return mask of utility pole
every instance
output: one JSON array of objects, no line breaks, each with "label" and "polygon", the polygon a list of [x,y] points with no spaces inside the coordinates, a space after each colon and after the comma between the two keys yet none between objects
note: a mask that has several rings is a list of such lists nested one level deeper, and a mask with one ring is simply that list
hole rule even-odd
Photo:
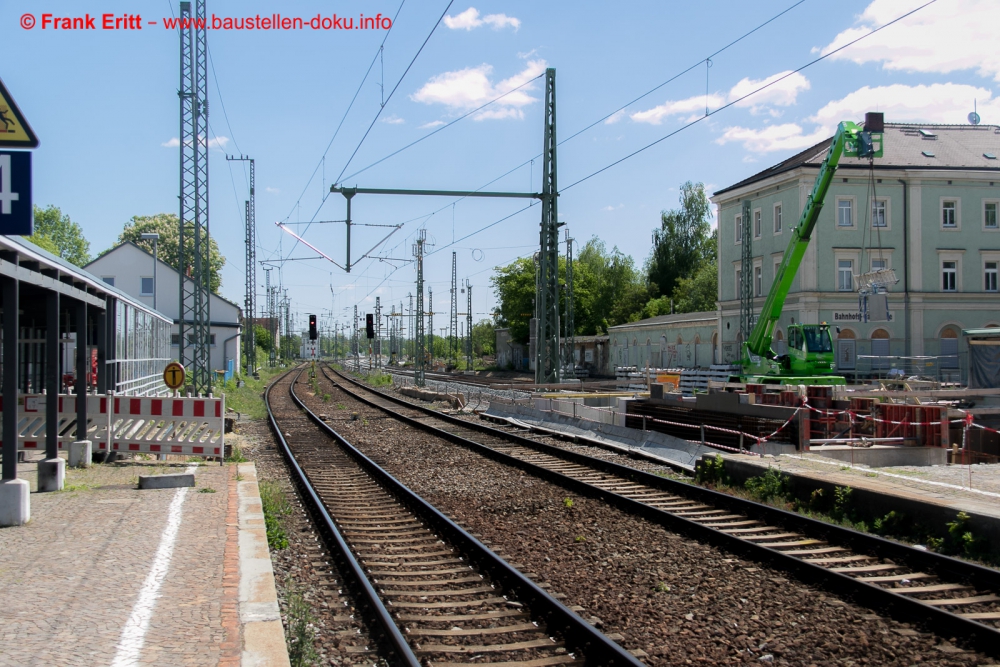
[{"label": "utility pole", "polygon": [[415,385],[421,387],[425,385],[424,378],[425,352],[424,343],[424,318],[423,295],[424,290],[423,281],[423,259],[426,241],[426,229],[420,229],[413,249],[413,253],[416,260],[417,283],[416,287],[415,340],[416,351],[415,356],[414,373]]},{"label": "utility pole", "polygon": [[467,277],[466,281],[467,301],[467,310],[466,331],[467,337],[466,342],[467,370],[470,371],[474,370],[473,365],[472,330],[473,324],[472,301],[472,287]]},{"label": "utility pole", "polygon": [[269,368],[274,366],[274,352],[275,340],[272,329],[272,316],[270,308],[270,297],[271,293],[270,280],[270,273],[272,269],[269,267],[264,267],[265,277],[265,294],[264,311],[263,315],[266,317],[268,334],[271,334],[271,343],[269,353],[268,364]]},{"label": "utility pole", "polygon": [[243,154],[237,157],[226,155],[226,161],[234,161],[249,162],[250,171],[249,200],[245,201],[245,293],[244,320],[250,323],[244,334],[244,352],[246,359],[246,374],[251,375],[256,375],[256,346],[253,322],[255,318],[256,259],[255,252],[255,160]]},{"label": "utility pole", "polygon": [[453,251],[452,256],[451,295],[451,307],[449,327],[449,359],[457,362],[458,354],[458,342],[457,338],[458,332],[458,306],[457,263],[457,253]]},{"label": "utility pole", "polygon": [[415,341],[412,337],[414,336],[413,319],[414,310],[413,305],[413,294],[408,292],[409,304],[409,330],[408,332],[411,337],[411,343],[409,347],[411,356],[411,359],[414,355],[415,345]]},{"label": "utility pole", "polygon": [[433,361],[434,355],[434,346],[433,342],[434,338],[433,317],[433,298],[432,287],[428,285],[428,311],[427,334],[428,346],[430,359]]},{"label": "utility pole", "polygon": [[[179,6],[182,23],[190,27],[179,29],[180,45],[180,83],[178,94],[180,103],[179,284],[179,359],[186,366],[192,392],[196,395],[211,393],[212,383],[210,360],[210,300],[211,288],[209,220],[208,121],[207,30],[195,28],[191,15],[191,1],[182,1]],[[205,0],[195,0],[195,18],[204,23],[206,15]]]},{"label": "utility pole", "polygon": [[568,368],[570,373],[575,377],[575,334],[574,311],[573,264],[573,243],[574,239],[569,236],[569,231],[567,228],[566,233],[566,286],[565,295],[566,299],[565,306],[565,336],[566,362],[563,368]]},{"label": "utility pole", "polygon": [[374,347],[373,351],[375,359],[375,368],[381,368],[381,316],[380,297],[376,295],[375,314],[374,320],[375,334]]},{"label": "utility pole", "polygon": [[544,128],[542,182],[542,217],[540,225],[539,272],[539,285],[536,297],[536,365],[535,380],[537,384],[558,383],[560,379],[559,358],[559,296],[558,273],[558,228],[562,225],[558,222],[557,199],[558,195],[557,178],[557,159],[555,69],[549,67],[546,71],[546,85],[544,107],[545,124]]}]

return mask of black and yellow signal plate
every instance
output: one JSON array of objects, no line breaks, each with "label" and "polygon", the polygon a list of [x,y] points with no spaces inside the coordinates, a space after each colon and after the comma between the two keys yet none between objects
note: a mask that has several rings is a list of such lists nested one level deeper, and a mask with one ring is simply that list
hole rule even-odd
[{"label": "black and yellow signal plate", "polygon": [[1,80],[0,81],[0,147],[29,149],[36,148],[39,144],[38,139]]}]

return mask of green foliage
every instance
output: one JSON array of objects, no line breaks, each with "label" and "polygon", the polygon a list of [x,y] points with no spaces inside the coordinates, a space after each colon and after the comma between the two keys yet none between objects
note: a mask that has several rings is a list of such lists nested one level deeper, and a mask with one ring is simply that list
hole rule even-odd
[{"label": "green foliage", "polygon": [[209,487],[204,487],[200,489],[199,488],[199,493],[216,493],[216,489]]},{"label": "green foliage", "polygon": [[834,491],[834,498],[833,509],[831,513],[832,517],[837,521],[841,521],[851,516],[853,496],[853,490],[850,486],[844,487],[837,486]]},{"label": "green foliage", "polygon": [[570,509],[574,506],[574,501],[570,498],[568,497],[563,500],[563,504],[565,508]]},{"label": "green foliage", "polygon": [[82,227],[74,222],[57,207],[50,205],[44,209],[37,206],[33,207],[34,223],[33,235],[25,239],[75,265],[81,267],[90,262],[90,244],[83,235]]},{"label": "green foliage", "polygon": [[747,479],[744,485],[747,490],[758,500],[765,503],[773,498],[784,498],[788,493],[788,477],[775,468],[768,468],[764,475]]},{"label": "green foliage", "polygon": [[378,371],[370,374],[367,377],[367,383],[373,387],[390,386],[393,384],[393,378],[391,374]]},{"label": "green foliage", "polygon": [[971,558],[980,557],[985,548],[984,540],[975,537],[969,527],[971,517],[964,512],[959,512],[955,520],[946,524],[947,530],[947,535],[944,546],[948,553],[961,554]]},{"label": "green foliage", "polygon": [[654,592],[668,592],[671,590],[669,585],[662,581],[657,583],[654,587]]},{"label": "green foliage", "polygon": [[[263,391],[270,380],[284,370],[280,368],[269,368],[265,366],[260,369],[258,380],[252,377],[244,377],[244,385],[239,388],[235,377],[224,384],[222,389],[226,398],[226,407],[254,419],[264,419],[266,415],[266,409],[263,399]],[[266,361],[266,356],[258,357],[259,361]]]},{"label": "green foliage", "polygon": [[[150,216],[134,216],[125,226],[118,239],[118,244],[126,242],[134,243],[151,254],[153,253],[153,242],[141,240],[142,233],[157,233],[161,236],[158,241],[158,259],[180,272],[180,245],[179,220],[176,214],[168,213],[161,213]],[[226,259],[221,255],[216,240],[209,237],[209,259],[210,287],[211,291],[217,293],[222,283],[221,271]],[[187,252],[193,253],[194,239],[192,233],[186,233],[185,242]]]},{"label": "green foliage", "polygon": [[262,510],[264,515],[267,540],[270,550],[280,550],[288,547],[288,541],[283,524],[283,518],[292,512],[291,506],[278,484],[272,481],[262,480],[258,485],[262,503]]},{"label": "green foliage", "polygon": [[473,354],[477,357],[494,354],[496,338],[494,324],[491,320],[483,319],[478,322],[473,324],[472,331]]},{"label": "green foliage", "polygon": [[262,361],[259,351],[264,350],[266,359],[266,354],[273,348],[273,339],[270,332],[263,326],[259,324],[254,324],[254,332],[255,342],[258,349],[258,362]]},{"label": "green foliage", "polygon": [[319,655],[314,645],[316,635],[315,620],[311,609],[302,592],[293,580],[289,579],[286,586],[286,611],[285,634],[289,660],[291,667],[305,667],[316,664],[319,660]]},{"label": "green foliage", "polygon": [[721,454],[714,457],[706,459],[702,459],[696,469],[695,478],[698,483],[709,485],[729,485],[729,479],[725,469],[725,462]]},{"label": "green foliage", "polygon": [[577,543],[581,543],[586,541],[586,537],[584,536],[577,536],[574,541]]},{"label": "green foliage", "polygon": [[675,312],[680,313],[715,311],[718,294],[718,267],[716,258],[712,257],[711,259],[705,260],[691,277],[680,278],[676,284],[673,295]]},{"label": "green foliage", "polygon": [[647,261],[646,268],[649,282],[656,286],[660,295],[672,295],[679,280],[694,275],[699,266],[714,255],[709,221],[710,215],[710,205],[702,183],[694,184],[689,181],[681,186],[679,200],[682,208],[661,212],[661,226],[653,232],[651,253]]},{"label": "green foliage", "polygon": [[249,461],[244,455],[241,448],[237,446],[232,446],[231,452],[229,456],[225,458],[225,461],[229,463],[243,463]]},{"label": "green foliage", "polygon": [[875,518],[872,524],[872,532],[881,535],[897,535],[906,534],[910,527],[906,518],[905,514],[891,511],[883,517]]},{"label": "green foliage", "polygon": [[490,279],[498,304],[498,325],[509,328],[511,337],[515,342],[526,343],[529,338],[529,323],[534,314],[535,268],[531,258],[520,258],[508,265],[495,268],[495,273]]}]

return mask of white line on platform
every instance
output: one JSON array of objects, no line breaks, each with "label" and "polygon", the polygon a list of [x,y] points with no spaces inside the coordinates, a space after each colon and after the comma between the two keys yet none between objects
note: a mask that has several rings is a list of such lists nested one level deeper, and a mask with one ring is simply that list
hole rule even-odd
[{"label": "white line on platform", "polygon": [[793,459],[797,459],[829,465],[834,465],[868,473],[873,471],[879,476],[883,476],[897,478],[912,481],[922,484],[942,487],[996,498],[1000,498],[1000,493],[991,492],[945,482],[924,479],[916,477],[887,472],[869,467],[863,467],[850,464],[844,461],[836,460],[827,461],[811,457],[807,458],[800,455],[793,455],[783,454],[783,456]]},{"label": "white line on platform", "polygon": [[[189,487],[177,489],[169,508],[167,523],[161,535],[161,540],[150,571],[145,580],[130,615],[123,628],[111,667],[130,667],[138,663],[160,588],[168,572],[177,535],[182,520],[182,506]],[[184,471],[188,473],[194,473],[197,467],[191,466]]]}]

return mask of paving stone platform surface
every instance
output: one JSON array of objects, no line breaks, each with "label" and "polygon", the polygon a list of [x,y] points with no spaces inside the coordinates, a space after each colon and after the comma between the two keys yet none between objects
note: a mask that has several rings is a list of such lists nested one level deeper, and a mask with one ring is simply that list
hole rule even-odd
[{"label": "paving stone platform surface", "polygon": [[[30,523],[0,531],[0,666],[47,665],[241,665],[243,642],[239,595],[240,552],[238,535],[240,499],[236,465],[145,462],[98,465],[86,470],[67,469],[66,489],[56,493],[36,493],[34,463],[21,464],[20,475],[32,483]],[[138,475],[194,471],[197,486],[185,489],[137,490]],[[153,596],[149,590],[158,577],[150,572],[155,562],[162,564],[172,506],[176,533],[168,565]],[[125,632],[130,620],[149,624]],[[152,609],[139,609],[144,599]]]}]

